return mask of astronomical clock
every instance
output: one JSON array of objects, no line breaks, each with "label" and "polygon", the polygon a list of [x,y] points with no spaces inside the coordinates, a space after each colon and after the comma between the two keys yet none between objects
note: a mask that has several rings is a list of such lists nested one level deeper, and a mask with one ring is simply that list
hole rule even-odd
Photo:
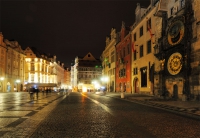
[{"label": "astronomical clock", "polygon": [[165,69],[168,73],[168,74],[173,76],[177,75],[182,71],[183,67],[183,58],[184,56],[182,50],[183,52],[184,47],[184,43],[182,43],[184,40],[185,30],[184,21],[183,23],[183,18],[179,18],[172,20],[168,28],[167,33],[167,38],[168,46],[166,46],[170,49],[166,49],[166,53],[165,60],[166,61],[165,65]]},{"label": "astronomical clock", "polygon": [[[183,8],[179,6],[178,5],[178,10],[175,14],[173,12],[171,16],[167,14],[162,14],[163,23],[162,26],[163,31],[163,35],[158,41],[158,46],[154,48],[158,47],[158,51],[155,55],[159,60],[160,67],[160,71],[159,72],[155,72],[155,82],[158,84],[153,86],[157,89],[161,89],[162,93],[163,94],[168,93],[172,96],[176,98],[179,96],[182,96],[182,94],[188,94],[190,91],[190,81],[191,69],[190,65],[191,61],[191,45],[192,41],[191,41],[193,36],[192,33],[192,25],[194,21],[194,16],[192,6],[190,1],[183,1],[185,7]],[[181,1],[175,1],[175,4]],[[159,80],[161,77],[161,81]]]},{"label": "astronomical clock", "polygon": [[169,45],[174,46],[180,43],[184,36],[185,31],[184,31],[185,29],[184,24],[181,20],[177,20],[173,22],[170,26],[168,30],[167,38]]},{"label": "astronomical clock", "polygon": [[178,52],[174,52],[176,53],[171,54],[168,59],[167,64],[166,62],[167,69],[170,75],[175,75],[179,74],[182,69],[183,65],[183,63],[182,54]]}]

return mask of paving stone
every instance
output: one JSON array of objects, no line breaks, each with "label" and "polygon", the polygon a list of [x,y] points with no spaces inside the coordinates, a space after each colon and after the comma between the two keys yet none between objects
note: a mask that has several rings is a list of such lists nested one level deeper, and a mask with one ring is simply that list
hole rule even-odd
[{"label": "paving stone", "polygon": [[20,116],[24,116],[29,113],[31,112],[29,111],[2,111],[4,112],[0,112],[0,116],[13,116],[11,117],[15,116],[19,117]]},{"label": "paving stone", "polygon": [[4,127],[8,125],[17,120],[19,119],[17,118],[0,118],[0,128]]}]

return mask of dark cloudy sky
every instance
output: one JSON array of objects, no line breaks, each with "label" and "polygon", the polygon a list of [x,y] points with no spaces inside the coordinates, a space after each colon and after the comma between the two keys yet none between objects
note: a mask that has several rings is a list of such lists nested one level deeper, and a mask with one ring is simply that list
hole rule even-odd
[{"label": "dark cloudy sky", "polygon": [[106,36],[110,36],[110,32],[112,27],[116,28],[118,33],[120,30],[122,22],[123,20],[126,26],[131,26],[134,22],[136,4],[139,3],[144,7],[146,7],[150,4],[150,0],[0,0],[0,30],[3,34],[5,39],[18,41],[22,48],[26,48],[27,46],[34,47],[46,53],[55,54],[57,57],[57,59],[65,64],[65,66],[69,66],[73,59],[74,60],[76,56],[84,56],[90,51],[95,58],[99,58],[103,51],[105,47],[105,42]]}]

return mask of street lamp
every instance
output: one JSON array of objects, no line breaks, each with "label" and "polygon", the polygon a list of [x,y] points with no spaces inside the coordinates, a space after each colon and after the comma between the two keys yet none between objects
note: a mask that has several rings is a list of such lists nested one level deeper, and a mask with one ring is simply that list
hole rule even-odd
[{"label": "street lamp", "polygon": [[103,76],[101,79],[102,82],[106,84],[106,91],[107,89],[107,84],[108,80],[109,80],[107,76]]},{"label": "street lamp", "polygon": [[4,77],[1,77],[0,79],[1,83],[0,87],[1,85],[1,89],[0,90],[4,91],[3,90],[3,83]]},{"label": "street lamp", "polygon": [[20,83],[20,80],[16,80],[17,86],[17,93],[18,91],[18,83]]},{"label": "street lamp", "polygon": [[93,81],[92,82],[92,83],[94,87],[94,89],[98,91],[100,88],[99,82],[95,80]]}]

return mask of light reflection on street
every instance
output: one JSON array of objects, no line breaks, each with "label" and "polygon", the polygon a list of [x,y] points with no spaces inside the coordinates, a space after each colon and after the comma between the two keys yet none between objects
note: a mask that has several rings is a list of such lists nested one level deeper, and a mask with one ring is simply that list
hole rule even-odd
[{"label": "light reflection on street", "polygon": [[99,102],[98,101],[91,98],[87,96],[85,95],[87,94],[81,94],[85,97],[86,97],[95,103],[100,106],[107,112],[114,116],[114,114],[112,110],[103,104]]}]

